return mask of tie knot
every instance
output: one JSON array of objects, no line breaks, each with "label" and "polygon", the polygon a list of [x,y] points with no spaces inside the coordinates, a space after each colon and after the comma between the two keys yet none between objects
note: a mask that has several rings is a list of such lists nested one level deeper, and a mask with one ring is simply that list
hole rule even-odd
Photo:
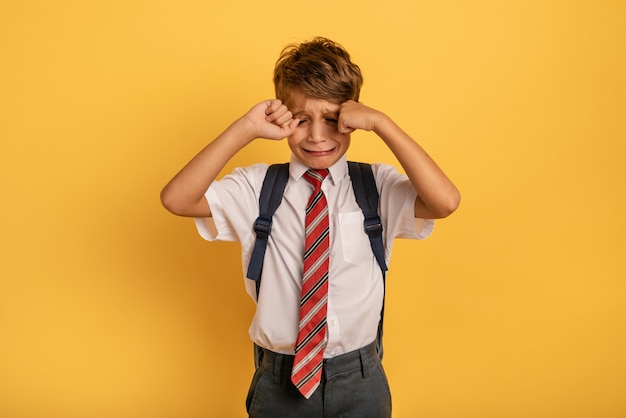
[{"label": "tie knot", "polygon": [[304,177],[307,181],[313,185],[315,189],[321,188],[321,184],[324,179],[328,174],[328,169],[324,169],[320,170],[316,169],[310,169],[305,172]]}]

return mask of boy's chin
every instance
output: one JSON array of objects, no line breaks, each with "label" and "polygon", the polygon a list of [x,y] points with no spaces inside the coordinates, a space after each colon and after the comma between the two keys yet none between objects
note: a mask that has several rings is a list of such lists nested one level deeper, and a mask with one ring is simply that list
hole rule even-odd
[{"label": "boy's chin", "polygon": [[321,158],[315,157],[317,158],[306,158],[303,162],[309,167],[313,169],[319,169],[317,170],[327,169],[336,163],[340,158]]}]

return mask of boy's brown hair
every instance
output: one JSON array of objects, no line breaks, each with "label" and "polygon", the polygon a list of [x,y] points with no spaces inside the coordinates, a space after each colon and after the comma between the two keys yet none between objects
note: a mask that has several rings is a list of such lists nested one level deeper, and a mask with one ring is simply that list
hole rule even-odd
[{"label": "boy's brown hair", "polygon": [[350,60],[350,55],[342,46],[329,39],[321,37],[316,37],[310,41],[286,46],[281,53],[274,70],[274,81],[276,97],[284,103],[288,98],[290,93],[295,89],[301,89],[305,94],[317,98],[341,102],[348,100],[358,101],[363,80],[360,68]]}]

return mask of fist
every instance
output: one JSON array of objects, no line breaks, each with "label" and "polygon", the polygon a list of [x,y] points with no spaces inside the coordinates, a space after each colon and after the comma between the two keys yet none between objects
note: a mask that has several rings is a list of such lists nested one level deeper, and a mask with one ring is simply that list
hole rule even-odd
[{"label": "fist", "polygon": [[340,106],[338,121],[338,131],[345,134],[350,133],[357,129],[369,131],[373,130],[375,126],[375,122],[380,113],[376,110],[366,106],[362,103],[350,100],[342,103]]},{"label": "fist", "polygon": [[254,106],[243,118],[253,127],[255,137],[275,140],[279,140],[291,135],[294,132],[299,120],[293,118],[292,112],[277,98],[272,100],[266,100]]}]

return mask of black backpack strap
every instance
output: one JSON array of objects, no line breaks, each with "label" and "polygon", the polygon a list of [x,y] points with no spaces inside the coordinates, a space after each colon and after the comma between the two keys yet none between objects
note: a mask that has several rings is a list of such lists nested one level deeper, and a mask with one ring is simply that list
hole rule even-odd
[{"label": "black backpack strap", "polygon": [[381,219],[378,213],[379,196],[372,170],[370,164],[354,162],[348,162],[349,174],[351,179],[356,200],[364,215],[364,225],[365,231],[369,237],[372,250],[384,276],[387,270],[387,266],[385,260],[385,251],[382,236],[383,227]]},{"label": "black backpack strap", "polygon": [[259,215],[254,224],[254,230],[256,234],[256,239],[249,264],[246,277],[256,282],[257,288],[257,299],[260,284],[260,280],[266,248],[271,230],[273,216],[276,210],[281,204],[285,187],[289,176],[289,163],[275,164],[269,166],[261,190],[259,200]]},{"label": "black backpack strap", "polygon": [[[259,215],[254,224],[254,230],[256,234],[256,239],[249,264],[246,277],[255,281],[256,287],[256,296],[258,301],[263,263],[269,236],[271,232],[272,220],[274,213],[281,204],[285,187],[289,176],[289,163],[275,164],[269,166],[262,186],[259,198]],[[263,349],[256,344],[253,344],[255,368],[259,369],[263,356]]]},{"label": "black backpack strap", "polygon": [[[374,176],[370,164],[349,161],[348,164],[349,172],[356,200],[364,215],[364,229],[370,240],[370,244],[373,252],[382,272],[383,280],[383,290],[385,293],[386,281],[386,273],[388,269],[385,260],[385,251],[382,236],[383,227],[381,219],[378,213],[379,195],[377,190]],[[383,293],[383,299],[377,336],[377,353],[382,360],[383,354],[383,343],[382,345],[384,309],[385,298]]]}]

